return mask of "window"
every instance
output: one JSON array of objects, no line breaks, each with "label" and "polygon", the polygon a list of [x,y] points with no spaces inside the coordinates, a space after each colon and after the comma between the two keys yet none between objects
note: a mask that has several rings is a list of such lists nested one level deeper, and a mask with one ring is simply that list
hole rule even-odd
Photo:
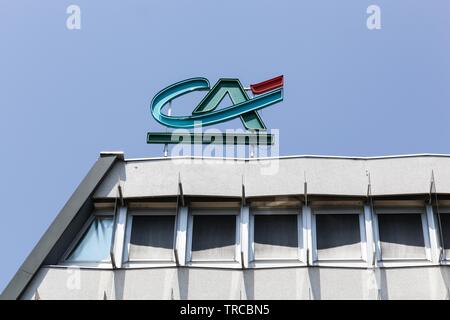
[{"label": "window", "polygon": [[444,248],[444,257],[446,260],[450,260],[450,212],[446,212],[441,214],[440,213],[440,218],[442,231],[443,243],[442,247]]},{"label": "window", "polygon": [[351,259],[362,259],[360,242],[361,242],[359,219],[358,215],[352,214],[345,215],[333,214],[322,214],[316,216],[317,248],[317,252],[318,260]]},{"label": "window", "polygon": [[145,210],[130,210],[129,213],[127,228],[127,240],[128,248],[125,260],[129,262],[150,261],[174,261],[175,224],[175,210],[151,209]]},{"label": "window", "polygon": [[[439,207],[439,215],[438,213],[438,209],[435,205],[433,208],[434,213],[434,217],[436,228],[441,227],[440,231],[438,228],[437,231],[437,235],[441,244],[443,250],[443,254],[441,258],[442,260],[446,260],[447,263],[450,259],[450,206],[445,205]],[[439,224],[440,220],[440,225]]]},{"label": "window", "polygon": [[420,208],[414,209],[408,208],[402,209],[396,208],[392,209],[387,208],[383,209],[376,209],[377,217],[379,244],[379,249],[381,252],[381,260],[403,260],[426,259],[427,255],[426,247],[430,247],[426,240],[427,231],[425,231],[427,227],[425,215]]},{"label": "window", "polygon": [[253,260],[284,260],[282,259],[292,260],[299,259],[299,229],[301,229],[301,222],[299,212],[300,209],[257,209],[252,210],[251,223],[253,227],[252,238],[249,243],[253,244]]},{"label": "window", "polygon": [[239,210],[226,209],[222,210],[218,209],[198,209],[192,211],[190,216],[191,236],[191,249],[190,255],[191,261],[238,261],[237,245],[239,237]]},{"label": "window", "polygon": [[97,262],[110,261],[110,250],[113,226],[113,216],[94,216],[88,228],[84,233],[78,243],[69,255],[66,261],[71,262]]},{"label": "window", "polygon": [[367,253],[366,243],[364,221],[364,217],[361,209],[357,208],[322,208],[313,210],[312,218],[314,243],[313,254],[313,261],[329,261],[362,261],[366,260],[366,251]]}]

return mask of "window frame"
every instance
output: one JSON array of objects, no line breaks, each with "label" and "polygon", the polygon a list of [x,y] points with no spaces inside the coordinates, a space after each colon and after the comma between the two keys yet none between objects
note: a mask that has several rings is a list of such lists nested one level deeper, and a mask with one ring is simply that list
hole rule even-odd
[{"label": "window frame", "polygon": [[[111,217],[114,223],[114,208],[108,208],[95,208],[92,213],[84,224],[71,243],[63,255],[61,260],[58,264],[59,266],[70,267],[81,267],[104,268],[112,268],[112,262],[110,256],[108,260],[96,261],[69,261],[67,260],[71,254],[75,249],[91,226],[95,219],[99,217]],[[115,228],[114,224],[112,227]]]},{"label": "window frame", "polygon": [[[241,263],[242,259],[241,254],[241,208],[233,206],[232,207],[226,206],[223,207],[219,206],[202,206],[190,206],[188,209],[187,243],[186,244],[186,265],[190,267],[207,267],[230,268],[241,268]],[[218,259],[196,260],[192,260],[193,225],[195,215],[217,216],[224,215],[233,215],[236,217],[235,224],[235,256],[233,260],[229,259]]]},{"label": "window frame", "polygon": [[[421,207],[417,206],[379,206],[374,208],[373,213],[374,237],[376,249],[375,256],[376,254],[376,265],[382,267],[403,267],[432,264],[431,243],[430,238],[429,223],[427,218],[427,214],[425,206]],[[422,232],[424,240],[425,258],[391,258],[383,259],[382,253],[378,215],[382,214],[420,214],[422,226]]]},{"label": "window frame", "polygon": [[[140,267],[153,267],[176,266],[175,252],[176,246],[178,215],[176,209],[170,208],[164,208],[150,207],[148,208],[144,207],[142,208],[128,208],[127,212],[125,232],[124,240],[123,253],[122,265],[127,268]],[[134,216],[168,216],[174,216],[174,225],[173,242],[172,255],[171,259],[141,259],[129,260],[129,254],[131,243],[131,237],[133,221]]]},{"label": "window frame", "polygon": [[[368,254],[367,241],[364,206],[348,207],[330,206],[325,207],[321,206],[320,207],[311,207],[311,237],[312,265],[315,266],[328,266],[351,267],[361,267],[366,268],[368,261]],[[348,214],[358,215],[360,240],[361,259],[348,258],[332,259],[318,259],[317,238],[317,230],[316,215],[322,214],[339,215]]]},{"label": "window frame", "polygon": [[[437,229],[436,234],[438,241],[438,249],[442,247],[443,252],[440,263],[442,265],[450,265],[450,248],[446,249],[440,238],[439,232]],[[444,205],[439,207],[439,214],[442,215],[450,215],[450,206],[446,205]],[[438,226],[438,221],[435,221],[436,228],[442,228],[442,225]],[[434,217],[438,218],[437,217],[438,213],[436,212]],[[447,254],[446,252],[448,249],[449,253]],[[443,229],[442,232],[444,232]]]},{"label": "window frame", "polygon": [[[304,232],[305,224],[304,220],[305,218],[302,211],[302,207],[260,207],[256,206],[254,207],[250,207],[249,220],[249,248],[248,252],[249,266],[255,268],[281,267],[306,266],[306,250],[304,242]],[[255,215],[295,215],[297,218],[297,254],[296,258],[280,258],[276,257],[270,258],[255,258]],[[292,213],[286,213],[290,211]]]}]

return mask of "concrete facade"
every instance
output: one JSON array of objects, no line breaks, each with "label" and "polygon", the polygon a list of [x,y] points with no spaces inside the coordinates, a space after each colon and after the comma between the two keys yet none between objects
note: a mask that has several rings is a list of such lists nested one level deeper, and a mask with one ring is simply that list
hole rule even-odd
[{"label": "concrete facade", "polygon": [[[176,255],[181,261],[156,264],[128,265],[123,260],[123,238],[119,238],[120,246],[114,248],[120,261],[115,269],[111,264],[90,266],[63,263],[61,254],[55,259],[46,258],[20,293],[19,299],[292,299],[450,299],[450,262],[443,254],[442,236],[438,216],[450,206],[450,155],[418,155],[392,157],[358,158],[301,156],[272,159],[201,159],[187,158],[117,159],[86,200],[92,201],[92,206],[119,203],[123,217],[118,217],[117,237],[123,237],[128,208],[137,203],[145,206],[163,202],[176,204],[177,224],[175,244]],[[214,202],[239,206],[240,223],[237,252],[242,253],[233,264],[197,264],[189,261],[189,218],[191,207],[203,203],[207,206]],[[265,263],[252,263],[251,220],[252,208],[260,206],[272,208],[296,207],[301,223],[299,257],[294,261],[272,261]],[[361,215],[361,245],[364,253],[361,261],[317,261],[313,216],[318,210],[354,210]],[[408,212],[419,212],[422,216],[427,257],[419,261],[411,260],[383,261],[376,217],[387,208]]]},{"label": "concrete facade", "polygon": [[37,274],[23,295],[22,299],[34,299],[37,291],[40,299],[132,299],[136,300],[147,299],[198,299],[202,300],[215,299],[258,299],[281,300],[304,299],[302,300],[329,299],[381,300],[388,299],[434,299],[445,300],[449,299],[450,267],[430,267],[371,270],[344,268],[288,268],[249,270],[235,270],[188,268],[169,268],[122,270],[96,270],[80,269],[80,287],[73,285],[76,272],[62,268],[43,267]]},{"label": "concrete facade", "polygon": [[186,158],[135,160],[116,163],[104,181],[95,192],[94,198],[109,198],[117,196],[115,191],[120,180],[124,190],[124,197],[151,197],[176,195],[178,177],[180,176],[186,195],[233,197],[241,197],[241,185],[244,180],[247,197],[286,195],[301,195],[305,194],[304,181],[308,184],[308,195],[367,196],[367,188],[369,181],[367,174],[370,173],[373,196],[394,195],[429,194],[431,174],[433,170],[439,193],[450,194],[450,156],[422,156],[386,157],[385,158],[289,157],[278,159],[259,160],[255,159],[239,160],[203,159]]}]

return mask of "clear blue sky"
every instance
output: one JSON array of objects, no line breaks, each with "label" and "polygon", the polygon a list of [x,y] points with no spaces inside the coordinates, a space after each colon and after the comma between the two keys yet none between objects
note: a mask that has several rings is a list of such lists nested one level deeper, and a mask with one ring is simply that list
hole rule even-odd
[{"label": "clear blue sky", "polygon": [[[280,154],[361,155],[365,156],[414,153],[450,153],[450,36],[450,2],[446,0],[371,0],[244,1],[178,0],[128,1],[48,0],[44,1],[2,0],[0,4],[0,132],[2,177],[0,187],[2,202],[0,232],[0,291],[4,287],[50,224],[102,150],[124,150],[127,157],[161,156],[161,146],[148,146],[145,142],[147,131],[163,129],[149,115],[149,102],[157,91],[174,82],[196,76],[206,77],[213,83],[220,77],[237,77],[246,85],[281,74],[285,74],[285,99],[283,103],[264,110],[263,117],[267,127],[280,129]],[[371,3],[381,6],[382,30],[369,31],[366,26],[366,9]],[[71,31],[66,28],[66,7],[74,3],[81,7],[81,30]],[[176,113],[187,114],[192,111],[193,104],[175,105]],[[241,122],[236,120],[226,126],[241,128]]]}]

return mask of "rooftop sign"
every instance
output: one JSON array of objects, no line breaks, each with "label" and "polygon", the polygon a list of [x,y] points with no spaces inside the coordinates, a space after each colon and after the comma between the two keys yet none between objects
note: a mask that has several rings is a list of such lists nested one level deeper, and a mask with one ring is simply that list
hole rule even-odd
[{"label": "rooftop sign", "polygon": [[[178,129],[189,129],[202,126],[209,126],[228,121],[235,118],[240,118],[245,129],[252,131],[245,134],[222,134],[222,143],[247,144],[253,139],[256,144],[273,144],[273,139],[272,135],[261,133],[267,129],[257,111],[283,100],[283,75],[259,83],[250,85],[250,89],[254,96],[250,98],[239,80],[222,78],[211,88],[208,79],[198,77],[180,81],[165,88],[156,94],[151,103],[151,113],[155,120],[165,126]],[[162,113],[162,109],[171,101],[192,91],[208,91],[206,95],[193,110],[192,115],[186,116],[174,116]],[[214,143],[214,139],[206,139],[197,133],[184,134],[167,132],[149,132],[147,136],[147,143]],[[230,98],[233,104],[225,108],[217,109],[220,103],[227,94]]]}]

